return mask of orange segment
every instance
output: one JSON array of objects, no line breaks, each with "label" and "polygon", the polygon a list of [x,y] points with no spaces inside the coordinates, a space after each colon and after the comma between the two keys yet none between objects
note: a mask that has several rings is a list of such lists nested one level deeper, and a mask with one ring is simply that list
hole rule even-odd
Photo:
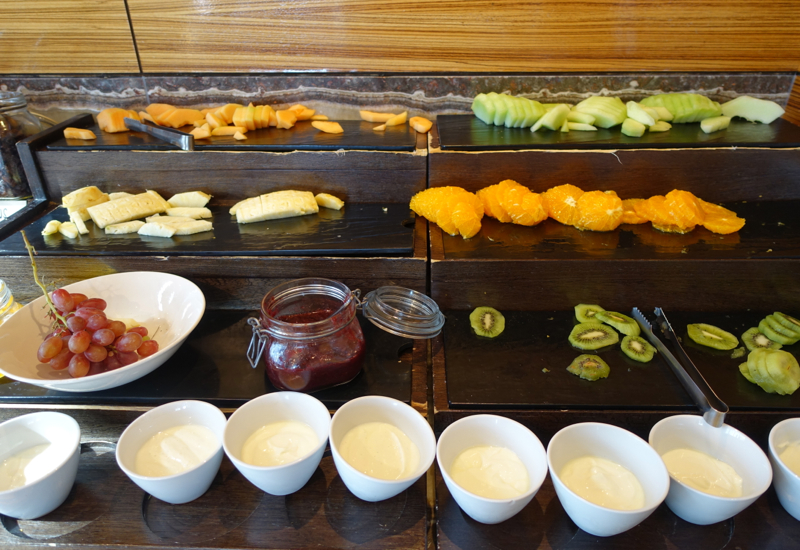
[{"label": "orange segment", "polygon": [[[453,219],[453,215],[457,207],[461,205],[471,211],[470,220],[477,220],[479,231],[480,225],[480,220],[484,214],[483,204],[478,197],[462,188],[453,186],[446,186],[427,189],[413,196],[410,202],[410,208],[417,214],[439,225],[441,229],[451,235],[455,235],[460,233],[459,229]],[[474,223],[461,220],[465,225],[465,232],[472,232],[474,228],[466,226]],[[478,233],[476,229],[473,234]]]},{"label": "orange segment", "polygon": [[566,225],[574,225],[578,220],[580,216],[577,205],[578,200],[585,192],[576,186],[569,184],[564,184],[547,190],[544,194],[546,207],[550,217]]},{"label": "orange segment", "polygon": [[698,198],[690,192],[676,189],[671,191],[665,196],[664,207],[668,213],[669,217],[673,219],[676,225],[683,227],[687,227],[701,224],[705,218],[705,214],[701,207]]},{"label": "orange segment", "polygon": [[738,231],[745,225],[745,219],[738,217],[735,212],[721,206],[698,199],[705,214],[705,218],[702,224],[707,230],[720,234],[730,234]]},{"label": "orange segment", "polygon": [[535,193],[532,192],[525,195],[522,206],[525,213],[525,219],[527,223],[523,225],[535,225],[547,219],[548,215],[545,205],[543,194]]},{"label": "orange segment", "polygon": [[622,201],[615,193],[609,193],[601,191],[591,191],[582,194],[577,201],[577,207],[579,214],[578,220],[574,225],[581,230],[604,231],[611,231],[617,228],[621,222],[623,212]]},{"label": "orange segment", "polygon": [[638,198],[626,199],[622,201],[623,213],[621,221],[622,224],[638,224],[645,223],[649,220],[636,212],[634,205],[640,202],[644,201],[644,199]]},{"label": "orange segment", "polygon": [[511,217],[500,204],[500,184],[496,184],[479,190],[477,194],[482,202],[486,215],[493,217],[502,222],[507,223],[511,221]]},{"label": "orange segment", "polygon": [[458,231],[464,239],[471,238],[480,231],[481,225],[480,219],[476,214],[472,205],[462,202],[456,205],[452,212],[451,219]]}]

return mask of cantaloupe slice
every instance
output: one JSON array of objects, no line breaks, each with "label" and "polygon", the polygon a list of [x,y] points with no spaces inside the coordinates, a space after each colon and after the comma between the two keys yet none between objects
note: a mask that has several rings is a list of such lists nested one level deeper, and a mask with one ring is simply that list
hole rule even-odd
[{"label": "cantaloupe slice", "polygon": [[272,120],[275,119],[275,111],[272,107],[268,105],[264,105],[261,115],[261,128],[267,128],[272,125],[274,126],[276,124],[272,124]]},{"label": "cantaloupe slice", "polygon": [[410,126],[416,131],[420,133],[427,133],[431,129],[432,125],[431,121],[423,117],[415,116],[408,121]]},{"label": "cantaloupe slice", "polygon": [[407,121],[407,111],[394,116],[386,121],[385,124],[387,127],[391,126],[395,126],[403,124]]},{"label": "cantaloupe slice", "polygon": [[243,106],[239,104],[231,103],[218,108],[214,113],[222,117],[226,124],[230,124],[233,120],[233,115],[236,109]]},{"label": "cantaloupe slice", "polygon": [[240,132],[236,132],[233,136],[235,140],[246,140],[247,138],[244,134]]},{"label": "cantaloupe slice", "polygon": [[264,106],[260,105],[255,107],[254,116],[254,121],[255,129],[261,129],[263,126],[262,119],[263,121],[263,112]]},{"label": "cantaloupe slice", "polygon": [[393,113],[382,113],[374,112],[366,110],[360,110],[359,113],[362,119],[368,122],[385,122],[392,118],[392,117],[397,116]]},{"label": "cantaloupe slice", "polygon": [[238,132],[245,133],[248,131],[246,127],[242,126],[223,126],[212,130],[210,135],[216,136],[225,135],[229,135],[231,136]]},{"label": "cantaloupe slice", "polygon": [[323,132],[328,133],[336,134],[343,133],[343,129],[338,122],[320,121],[312,121],[311,123],[313,127]]},{"label": "cantaloupe slice", "polygon": [[205,139],[211,137],[211,131],[206,128],[201,127],[193,129],[190,133],[193,135],[195,139]]},{"label": "cantaloupe slice", "polygon": [[277,126],[279,128],[288,129],[293,127],[297,121],[297,117],[295,111],[285,110],[279,110],[274,113],[276,114]]},{"label": "cantaloupe slice", "polygon": [[157,119],[161,114],[175,109],[175,107],[168,104],[155,103],[147,106],[146,111],[153,119]]},{"label": "cantaloupe slice", "polygon": [[319,114],[314,114],[310,119],[310,120],[315,121],[325,121],[329,120],[328,116]]},{"label": "cantaloupe slice", "polygon": [[139,113],[140,120],[145,120],[151,122],[151,123],[156,124],[155,120],[154,119],[150,114],[145,111],[139,111],[138,115]]},{"label": "cantaloupe slice", "polygon": [[222,116],[213,112],[208,112],[205,116],[205,120],[209,125],[212,130],[219,127],[228,125],[227,124]]},{"label": "cantaloupe slice", "polygon": [[156,118],[163,125],[173,128],[178,128],[192,124],[197,120],[203,120],[204,118],[203,114],[198,110],[194,109],[175,109]]},{"label": "cantaloupe slice", "polygon": [[290,107],[289,106],[289,110],[295,111],[297,115],[297,120],[309,120],[314,115],[316,111],[308,108],[301,104],[297,104]]},{"label": "cantaloupe slice", "polygon": [[108,108],[100,112],[97,117],[98,126],[105,132],[112,133],[124,132],[129,130],[125,124],[123,119],[127,117],[135,120],[140,121],[139,115],[136,112],[119,108]]},{"label": "cantaloupe slice", "polygon": [[65,138],[70,139],[87,140],[91,140],[96,139],[96,135],[91,130],[79,128],[72,127],[68,127],[64,129],[64,134]]}]

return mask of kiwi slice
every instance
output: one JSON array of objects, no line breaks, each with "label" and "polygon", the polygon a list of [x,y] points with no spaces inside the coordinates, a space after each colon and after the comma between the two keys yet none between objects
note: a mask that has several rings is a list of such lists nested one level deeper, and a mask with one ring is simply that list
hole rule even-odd
[{"label": "kiwi slice", "polygon": [[621,346],[623,353],[632,359],[641,362],[649,362],[653,357],[657,350],[648,342],[640,336],[633,336],[627,335],[622,339]]},{"label": "kiwi slice", "polygon": [[775,314],[765,316],[764,321],[772,331],[791,339],[795,339],[800,338],[800,332],[796,332],[790,327],[786,326],[785,321]]},{"label": "kiwi slice", "polygon": [[608,377],[610,369],[606,362],[596,355],[584,354],[574,359],[571,364],[567,367],[567,371],[585,380],[594,381],[599,379]]},{"label": "kiwi slice", "polygon": [[773,317],[782,325],[794,333],[795,337],[800,338],[800,320],[786,314],[779,312],[774,312]]},{"label": "kiwi slice", "polygon": [[612,326],[618,330],[623,334],[630,336],[638,336],[640,333],[640,328],[638,322],[631,318],[621,313],[609,311],[602,311],[597,313],[596,314],[596,319],[604,323]]},{"label": "kiwi slice", "polygon": [[743,363],[738,366],[740,372],[745,378],[749,382],[755,384],[757,383],[755,381],[752,377],[749,372],[749,368],[747,363]]},{"label": "kiwi slice", "polygon": [[769,339],[783,345],[791,345],[797,342],[797,338],[795,338],[788,336],[783,333],[776,330],[772,322],[765,318],[759,322],[758,329]]},{"label": "kiwi slice", "polygon": [[721,350],[730,350],[736,347],[739,343],[737,337],[730,333],[714,326],[702,323],[687,325],[688,336],[695,342],[699,344]]},{"label": "kiwi slice", "polygon": [[777,393],[781,395],[793,394],[800,386],[800,366],[792,355],[782,350],[777,350],[758,348],[749,353],[746,365],[740,365],[740,371],[750,381],[758,385],[768,393]]},{"label": "kiwi slice", "polygon": [[471,326],[477,335],[490,338],[494,338],[503,332],[505,325],[505,320],[503,315],[497,310],[491,307],[486,306],[476,307],[470,315],[470,322]]},{"label": "kiwi slice", "polygon": [[752,351],[757,348],[780,349],[782,345],[770,339],[760,331],[756,326],[747,330],[741,337],[742,342],[744,343],[748,350]]},{"label": "kiwi slice", "polygon": [[589,322],[576,325],[572,330],[569,336],[569,341],[574,347],[584,350],[595,350],[606,346],[615,344],[619,341],[619,337],[617,333],[609,327],[599,322]]},{"label": "kiwi slice", "polygon": [[579,304],[575,306],[575,316],[580,323],[591,322],[598,320],[595,317],[598,312],[606,311],[598,305],[590,304]]}]

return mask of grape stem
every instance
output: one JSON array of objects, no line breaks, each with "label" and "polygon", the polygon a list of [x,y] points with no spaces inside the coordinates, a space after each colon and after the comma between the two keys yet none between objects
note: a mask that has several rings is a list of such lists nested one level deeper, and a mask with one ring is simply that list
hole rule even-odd
[{"label": "grape stem", "polygon": [[49,294],[44,284],[39,279],[37,265],[34,258],[36,252],[35,250],[28,240],[24,230],[20,230],[21,234],[24,240],[25,246],[31,260],[34,281],[41,289],[53,316],[66,328],[66,320],[58,311],[52,302]]}]

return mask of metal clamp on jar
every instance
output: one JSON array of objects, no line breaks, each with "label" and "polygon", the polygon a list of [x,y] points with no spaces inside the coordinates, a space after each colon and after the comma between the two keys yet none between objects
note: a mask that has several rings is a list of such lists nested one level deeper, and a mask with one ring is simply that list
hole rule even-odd
[{"label": "metal clamp on jar", "polygon": [[319,278],[307,278],[287,282],[273,288],[262,300],[260,319],[250,318],[247,323],[252,327],[253,334],[247,353],[251,366],[255,369],[263,354],[268,379],[278,389],[309,392],[345,383],[356,377],[362,368],[365,346],[364,336],[356,316],[357,309],[362,309],[363,315],[375,325],[392,334],[412,339],[431,338],[439,334],[444,324],[444,318],[434,300],[416,291],[399,287],[382,287],[369,293],[361,301],[359,289],[352,291],[340,282]]}]

